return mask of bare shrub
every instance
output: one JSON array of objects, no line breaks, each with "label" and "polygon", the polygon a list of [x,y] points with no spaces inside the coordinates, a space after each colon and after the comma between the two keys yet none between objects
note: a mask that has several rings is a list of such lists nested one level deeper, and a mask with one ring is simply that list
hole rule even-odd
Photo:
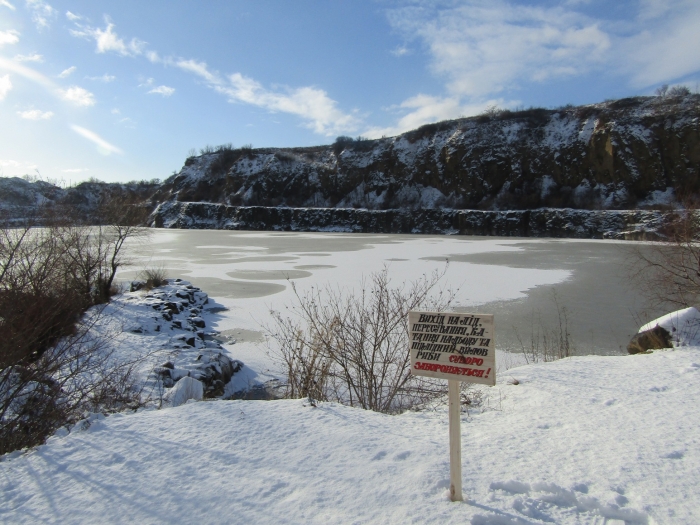
[{"label": "bare shrub", "polygon": [[148,290],[165,285],[169,281],[167,281],[165,269],[161,266],[144,269],[141,273],[141,277],[145,282],[144,288]]},{"label": "bare shrub", "polygon": [[424,309],[443,311],[451,305],[455,292],[436,288],[446,269],[413,282],[391,287],[388,268],[362,279],[358,291],[340,289],[329,286],[315,289],[301,296],[292,282],[296,298],[289,317],[272,311],[275,324],[267,331],[279,345],[279,356],[287,371],[287,397],[307,397],[321,401],[336,401],[344,404],[387,413],[395,413],[415,406],[445,392],[443,382],[411,375],[409,369],[410,364],[407,315],[409,310]]},{"label": "bare shrub", "polygon": [[522,353],[526,363],[547,362],[570,357],[576,353],[569,330],[569,310],[565,305],[561,305],[556,290],[552,289],[550,298],[556,311],[555,327],[546,326],[539,311],[536,317],[534,311],[531,317],[531,327],[529,340],[523,340],[518,332],[514,329],[520,347],[518,351]]}]

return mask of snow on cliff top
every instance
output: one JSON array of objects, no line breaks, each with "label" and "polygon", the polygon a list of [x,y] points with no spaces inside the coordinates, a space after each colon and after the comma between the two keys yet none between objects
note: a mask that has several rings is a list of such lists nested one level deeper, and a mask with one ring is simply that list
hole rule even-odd
[{"label": "snow on cliff top", "polygon": [[470,523],[474,525],[557,523],[700,524],[700,436],[697,409],[700,404],[700,347],[621,357],[589,356],[511,369],[489,390],[487,403],[462,415],[462,454],[465,503],[449,502],[448,423],[445,407],[391,416],[330,404],[311,406],[305,400],[192,402],[179,407],[92,419],[90,427],[51,438],[47,444],[25,454],[6,456],[0,464],[0,521],[8,523],[221,523],[338,524]]}]

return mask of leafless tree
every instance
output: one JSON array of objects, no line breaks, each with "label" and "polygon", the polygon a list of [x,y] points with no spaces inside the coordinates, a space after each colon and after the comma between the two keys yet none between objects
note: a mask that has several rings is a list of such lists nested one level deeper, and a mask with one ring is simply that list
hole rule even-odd
[{"label": "leafless tree", "polygon": [[133,392],[133,364],[114,360],[106,342],[110,335],[97,337],[92,329],[99,316],[99,308],[84,314],[89,307],[106,300],[108,291],[121,260],[121,253],[124,243],[134,231],[119,225],[93,228],[69,224],[65,220],[49,221],[41,227],[28,224],[21,227],[7,223],[0,228],[0,374],[0,454],[18,448],[39,444],[60,426],[76,420],[84,410],[111,410],[140,403],[139,396]]}]

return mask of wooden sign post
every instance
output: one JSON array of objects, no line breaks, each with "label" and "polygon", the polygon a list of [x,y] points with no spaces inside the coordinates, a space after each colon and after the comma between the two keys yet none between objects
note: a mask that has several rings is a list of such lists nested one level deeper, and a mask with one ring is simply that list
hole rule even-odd
[{"label": "wooden sign post", "polygon": [[496,377],[495,368],[494,318],[492,314],[462,314],[438,312],[409,312],[409,346],[412,374],[448,380],[450,457],[450,496],[452,501],[462,501],[461,450],[461,422],[460,382],[465,381],[495,386]]}]

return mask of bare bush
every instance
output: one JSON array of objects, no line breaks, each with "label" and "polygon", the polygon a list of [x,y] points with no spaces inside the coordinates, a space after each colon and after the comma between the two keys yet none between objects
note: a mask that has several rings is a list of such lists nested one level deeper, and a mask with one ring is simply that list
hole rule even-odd
[{"label": "bare bush", "polygon": [[145,282],[144,288],[148,290],[167,284],[166,271],[162,266],[158,266],[144,269],[140,275]]},{"label": "bare bush", "polygon": [[409,369],[410,362],[407,315],[410,310],[423,309],[442,311],[450,306],[454,298],[454,291],[438,290],[437,286],[445,271],[424,275],[422,279],[395,287],[391,286],[388,268],[361,281],[359,291],[338,289],[329,286],[315,289],[301,296],[292,282],[296,300],[288,317],[278,312],[272,312],[276,324],[267,330],[279,345],[279,355],[287,371],[287,396],[293,398],[304,397],[322,401],[334,401],[349,405],[387,413],[394,413],[409,409],[445,392],[443,382],[411,375]]},{"label": "bare bush", "polygon": [[531,326],[529,340],[523,340],[518,332],[514,329],[520,348],[518,349],[527,363],[547,362],[570,357],[575,354],[575,350],[569,329],[569,310],[565,305],[561,305],[556,290],[552,289],[550,298],[556,311],[556,324],[554,328],[545,325],[539,312],[536,317],[534,311],[531,317]]}]

